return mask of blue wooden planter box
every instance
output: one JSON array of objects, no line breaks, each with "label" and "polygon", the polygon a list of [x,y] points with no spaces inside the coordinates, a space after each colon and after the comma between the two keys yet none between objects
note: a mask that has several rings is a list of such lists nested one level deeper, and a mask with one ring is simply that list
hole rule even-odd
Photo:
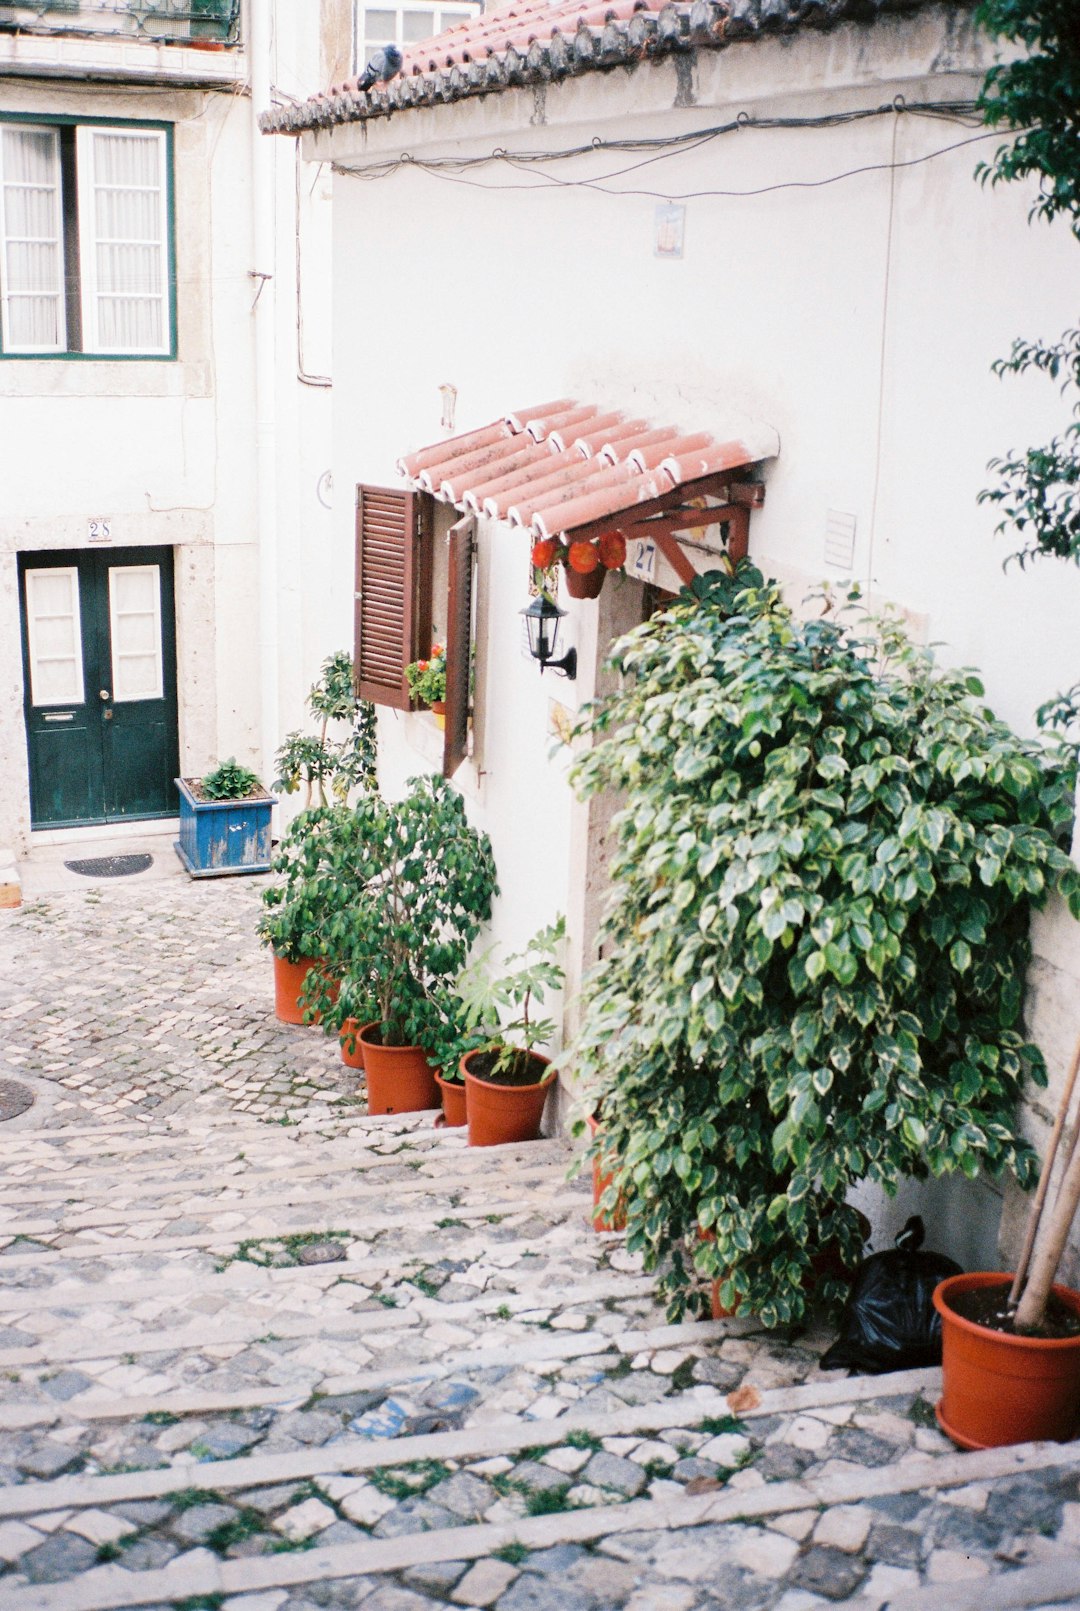
[{"label": "blue wooden planter box", "polygon": [[175,843],[176,852],[192,878],[197,878],[269,871],[271,866],[271,813],[275,798],[268,794],[235,801],[201,801],[196,799],[184,779],[176,779],[180,805],[180,837]]}]

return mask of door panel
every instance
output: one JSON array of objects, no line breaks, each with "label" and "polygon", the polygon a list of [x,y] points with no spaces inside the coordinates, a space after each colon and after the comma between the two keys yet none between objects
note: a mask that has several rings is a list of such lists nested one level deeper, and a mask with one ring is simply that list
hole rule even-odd
[{"label": "door panel", "polygon": [[26,711],[33,825],[39,826],[102,822],[173,814],[177,808],[174,778],[178,769],[174,605],[171,549],[145,549],[25,556],[21,562],[23,604]]}]

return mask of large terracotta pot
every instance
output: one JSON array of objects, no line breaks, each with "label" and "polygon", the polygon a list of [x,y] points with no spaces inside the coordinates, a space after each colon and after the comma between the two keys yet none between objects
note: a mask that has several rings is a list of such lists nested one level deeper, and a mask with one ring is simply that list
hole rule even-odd
[{"label": "large terracotta pot", "polygon": [[348,1018],[343,1021],[339,1033],[342,1062],[348,1067],[363,1070],[365,1066],[363,1045],[359,1037],[364,1031],[377,1026],[372,1022],[360,1023],[356,1018]]},{"label": "large terracotta pot", "polygon": [[[962,1448],[976,1450],[1038,1440],[1070,1441],[1080,1427],[1080,1337],[1051,1339],[1002,1334],[957,1315],[949,1305],[959,1294],[1012,1281],[1007,1273],[976,1272],[949,1277],[937,1287],[932,1298],[942,1320],[943,1364],[943,1395],[935,1410],[941,1430]],[[1072,1311],[1080,1316],[1080,1293],[1056,1284],[1052,1292]]]},{"label": "large terracotta pot", "polygon": [[599,564],[591,572],[585,573],[578,572],[565,563],[563,567],[568,595],[575,599],[594,599],[598,597],[603,587],[607,572],[605,568]]},{"label": "large terracotta pot", "polygon": [[[610,1218],[599,1210],[598,1206],[602,1196],[613,1180],[612,1172],[603,1173],[600,1157],[594,1156],[592,1165],[593,1181],[593,1201],[594,1205],[593,1226],[597,1232],[623,1231],[626,1225],[625,1210],[620,1197]],[[590,1136],[594,1141],[600,1128],[600,1119],[594,1115],[586,1120]]]},{"label": "large terracotta pot", "polygon": [[465,1085],[459,1081],[448,1081],[436,1072],[435,1077],[436,1084],[441,1093],[445,1127],[463,1127],[467,1121]]},{"label": "large terracotta pot", "polygon": [[317,964],[316,959],[303,958],[296,962],[291,962],[274,953],[273,960],[275,998],[275,1015],[280,1021],[291,1024],[303,1024],[305,1020],[299,998],[308,972]]},{"label": "large terracotta pot", "polygon": [[544,1065],[545,1073],[538,1083],[523,1086],[503,1085],[476,1077],[469,1069],[470,1061],[485,1053],[471,1052],[462,1058],[460,1066],[464,1077],[470,1146],[490,1146],[539,1139],[541,1121],[548,1094],[554,1082],[555,1071],[550,1068],[550,1060],[534,1052],[536,1062]]},{"label": "large terracotta pot", "polygon": [[440,1104],[434,1073],[423,1050],[417,1046],[392,1047],[381,1044],[379,1023],[365,1025],[359,1036],[367,1082],[368,1110],[370,1114],[388,1114],[419,1111],[437,1108]]}]

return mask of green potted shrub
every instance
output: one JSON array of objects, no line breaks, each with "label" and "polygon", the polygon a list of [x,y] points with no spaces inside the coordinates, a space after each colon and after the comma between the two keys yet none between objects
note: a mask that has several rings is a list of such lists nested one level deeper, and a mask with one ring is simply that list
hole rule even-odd
[{"label": "green potted shrub", "polygon": [[192,879],[269,871],[271,859],[271,816],[274,800],[254,772],[230,757],[200,778],[176,778],[179,799],[179,837],[173,847]]},{"label": "green potted shrub", "polygon": [[309,692],[308,706],[318,726],[314,734],[289,733],[276,755],[276,788],[289,795],[304,789],[304,807],[286,828],[272,866],[280,881],[263,892],[264,907],[258,934],[273,952],[276,1016],[284,1022],[300,1023],[319,1014],[309,1006],[305,988],[314,963],[335,988],[333,941],[325,931],[321,899],[314,886],[334,833],[336,814],[355,790],[377,790],[375,706],[356,697],[351,656],[340,650],[324,660],[318,679]]},{"label": "green potted shrub", "polygon": [[506,968],[517,962],[521,967],[492,976],[490,951],[467,970],[458,981],[465,1032],[473,1044],[462,1054],[458,1065],[464,1088],[470,1146],[486,1146],[537,1138],[544,1109],[556,1072],[549,1059],[536,1048],[550,1043],[556,1029],[551,1019],[537,1019],[532,1004],[543,1001],[546,989],[559,989],[565,974],[557,959],[566,931],[562,917],[538,932],[523,951],[506,958]]},{"label": "green potted shrub", "polygon": [[574,1058],[583,1082],[585,1115],[603,1105],[602,1159],[613,1176],[605,1207],[622,1197],[631,1249],[642,1252],[677,1316],[701,1279],[720,1282],[719,1302],[773,1326],[799,1320],[816,1274],[823,1297],[839,1300],[864,1234],[847,1193],[865,1179],[891,1191],[904,1176],[1013,1172],[1029,1186],[1038,1162],[1012,1120],[1024,1078],[1046,1083],[1042,1056],[1020,1030],[1030,909],[1077,877],[1060,843],[1071,817],[1072,774],[994,718],[970,673],[940,670],[894,626],[851,618],[831,600],[822,619],[798,621],[755,572],[740,576],[696,583],[692,594],[619,641],[610,660],[618,680],[584,715],[577,783],[586,795],[609,789],[626,799],[613,824],[612,900],[601,932],[605,959],[587,982]]},{"label": "green potted shrub", "polygon": [[312,975],[312,1002],[331,1026],[347,1017],[357,1021],[367,1077],[369,1112],[378,1113],[409,1111],[439,1105],[433,1069],[457,1043],[461,1028],[454,986],[482,925],[489,920],[497,883],[489,839],[469,824],[461,796],[444,779],[428,776],[411,780],[404,800],[390,803],[375,795],[362,796],[353,807],[336,810],[320,842],[317,869],[306,885],[306,895],[318,913],[318,933],[325,953],[332,955],[341,993],[335,1004],[329,982]]}]

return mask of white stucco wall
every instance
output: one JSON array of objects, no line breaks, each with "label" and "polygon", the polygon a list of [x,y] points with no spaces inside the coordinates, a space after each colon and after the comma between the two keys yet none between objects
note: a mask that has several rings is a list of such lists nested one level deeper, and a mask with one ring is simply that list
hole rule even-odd
[{"label": "white stucco wall", "polygon": [[[781,454],[766,467],[767,505],[752,517],[751,555],[784,578],[794,598],[823,578],[860,580],[871,594],[898,604],[946,662],[978,665],[995,709],[1030,734],[1036,706],[1077,677],[1080,574],[1059,565],[1001,571],[1010,543],[994,535],[995,514],[975,501],[992,455],[1050,436],[1064,420],[1053,386],[993,378],[989,367],[1018,334],[1054,336],[1074,321],[1078,252],[1067,231],[1028,226],[1024,187],[980,188],[972,172],[999,136],[972,143],[979,128],[904,112],[826,128],[738,131],[676,154],[597,152],[528,169],[497,162],[435,175],[418,162],[586,147],[595,139],[653,139],[729,121],[739,113],[806,118],[862,107],[974,97],[988,59],[967,15],[946,7],[881,23],[734,46],[680,65],[666,61],[310,135],[305,154],[335,160],[335,475],[340,489],[359,480],[398,485],[395,458],[440,437],[440,382],[458,388],[458,431],[550,397],[611,401],[661,421],[720,430],[733,410],[765,420],[780,432]],[[556,825],[577,820],[559,768],[543,761],[543,695],[538,676],[519,660],[517,609],[526,602],[527,538],[503,528],[486,535],[488,608],[484,778],[475,812],[495,834],[505,899],[495,929],[528,933],[555,904],[573,904],[581,863],[556,892]],[[570,187],[569,180],[687,197],[684,258],[653,256],[656,197]],[[827,511],[855,516],[855,548],[850,572],[824,563]],[[384,721],[384,765],[394,785],[416,764],[407,736],[416,718]],[[334,536],[343,576],[352,553],[352,527],[343,496]],[[596,604],[570,604],[570,641],[595,631]],[[543,841],[544,882],[538,882],[537,821],[552,824]],[[1061,943],[1076,957],[1075,924]],[[403,152],[418,161],[387,169]]]},{"label": "white stucco wall", "polygon": [[[19,552],[87,548],[89,517],[109,517],[113,546],[173,547],[176,577],[180,766],[196,776],[226,754],[260,766],[259,541],[256,516],[253,231],[253,145],[250,98],[239,92],[25,78],[4,83],[3,109],[39,115],[156,120],[174,124],[178,360],[0,359],[0,754],[0,843],[27,848],[30,824],[16,567]],[[302,698],[324,655],[349,639],[328,635],[319,599],[332,585],[329,512],[317,495],[319,476],[329,469],[329,388],[303,385],[297,378],[295,243],[299,213],[303,274],[304,356],[308,372],[329,376],[329,175],[306,169],[297,203],[293,147],[259,137],[258,156],[274,168],[274,276],[261,293],[272,304],[275,334],[276,504],[280,564],[277,739],[302,720]],[[319,83],[318,7],[276,6],[271,77],[308,93]]]}]

